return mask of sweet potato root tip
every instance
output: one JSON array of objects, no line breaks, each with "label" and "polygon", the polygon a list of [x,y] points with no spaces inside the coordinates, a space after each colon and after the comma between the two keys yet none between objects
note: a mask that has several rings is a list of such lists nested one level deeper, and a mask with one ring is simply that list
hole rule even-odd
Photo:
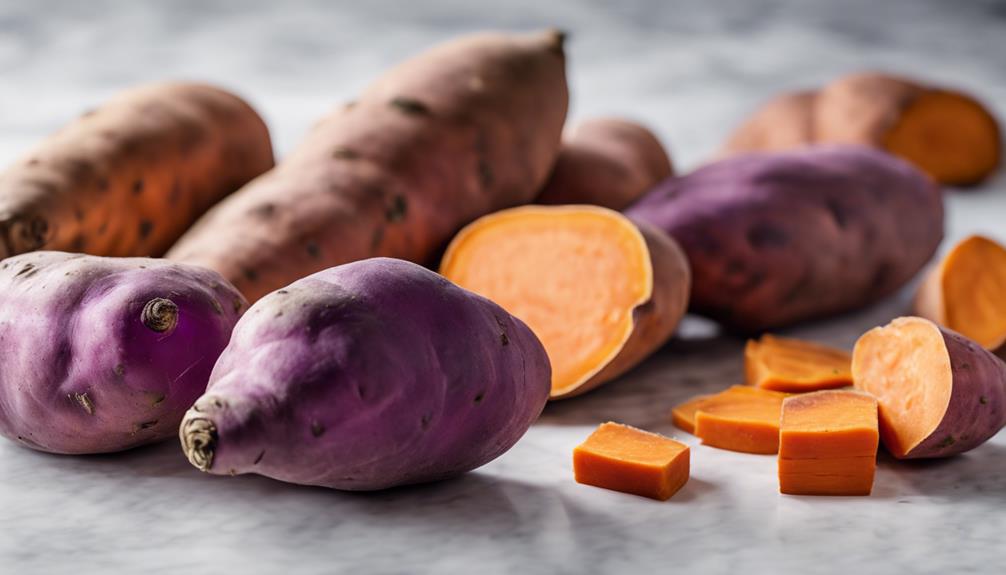
[{"label": "sweet potato root tip", "polygon": [[185,419],[180,428],[180,439],[184,453],[191,464],[201,471],[209,471],[212,467],[217,438],[216,427],[210,419],[197,417]]},{"label": "sweet potato root tip", "polygon": [[685,484],[689,477],[689,446],[659,435],[609,421],[601,425],[580,445],[574,449],[573,459],[575,480],[580,483],[643,496],[660,500],[667,500]]},{"label": "sweet potato root tip", "polygon": [[851,354],[839,349],[812,342],[789,338],[782,338],[766,334],[759,340],[749,340],[745,348],[745,374],[748,385],[779,391],[797,393],[837,388],[852,385],[851,368]]}]

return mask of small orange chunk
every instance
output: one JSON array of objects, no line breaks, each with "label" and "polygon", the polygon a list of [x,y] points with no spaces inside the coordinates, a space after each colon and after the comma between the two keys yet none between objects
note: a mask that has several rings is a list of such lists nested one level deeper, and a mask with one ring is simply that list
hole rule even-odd
[{"label": "small orange chunk", "polygon": [[601,424],[581,445],[574,448],[573,457],[575,480],[580,483],[643,496],[660,500],[667,500],[685,484],[689,477],[689,446],[663,436],[613,422]]},{"label": "small orange chunk", "polygon": [[876,455],[879,441],[877,400],[868,394],[846,390],[827,390],[789,397],[783,401],[780,429],[778,471],[781,493],[803,495],[867,495],[871,492],[876,463]]},{"label": "small orange chunk", "polygon": [[675,426],[682,430],[694,435],[695,421],[695,414],[703,403],[712,396],[710,395],[698,395],[672,408],[671,414],[672,422]]},{"label": "small orange chunk", "polygon": [[797,339],[776,337],[766,334],[759,340],[749,340],[745,348],[745,375],[748,384],[766,389],[795,393],[806,392],[843,387],[852,385],[851,366],[851,354],[843,350],[815,343]]},{"label": "small orange chunk", "polygon": [[699,405],[695,415],[695,435],[702,439],[703,444],[728,450],[760,454],[773,454],[778,451],[779,425],[782,403],[789,394],[743,386],[734,386],[725,391],[708,398]]}]

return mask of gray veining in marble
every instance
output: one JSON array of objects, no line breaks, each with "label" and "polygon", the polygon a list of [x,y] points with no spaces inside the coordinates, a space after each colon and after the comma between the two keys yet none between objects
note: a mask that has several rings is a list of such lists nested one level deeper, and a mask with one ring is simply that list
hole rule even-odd
[{"label": "gray veining in marble", "polygon": [[[872,498],[810,498],[777,495],[774,457],[745,455],[702,447],[668,423],[667,409],[684,398],[740,381],[742,341],[715,336],[708,323],[689,319],[683,335],[621,381],[579,399],[555,404],[512,451],[475,473],[450,482],[373,494],[350,494],[295,487],[256,477],[218,478],[197,473],[171,443],[116,456],[60,457],[34,453],[0,441],[0,573],[305,573],[363,572],[368,573],[628,573],[645,572],[736,573],[1002,573],[1006,557],[1006,434],[951,462],[904,464],[882,458]],[[841,72],[867,67],[889,68],[969,87],[1006,118],[1006,4],[1000,2],[765,0],[606,2],[543,1],[313,2],[36,2],[0,0],[0,165],[9,162],[43,135],[124,86],[164,78],[194,78],[222,83],[247,95],[269,120],[280,154],[290,149],[315,119],[359,90],[382,69],[421,48],[464,31],[492,27],[520,30],[554,24],[572,32],[569,47],[574,119],[602,113],[628,114],[652,124],[669,145],[680,167],[700,164],[754,104],[778,90],[820,83]],[[573,483],[570,451],[599,422],[609,418],[671,435],[693,444],[691,481],[670,502],[660,503]],[[981,189],[948,197],[948,242],[978,230],[1006,241],[1006,175]],[[870,309],[789,332],[847,346],[863,331],[907,311],[909,289]]]}]

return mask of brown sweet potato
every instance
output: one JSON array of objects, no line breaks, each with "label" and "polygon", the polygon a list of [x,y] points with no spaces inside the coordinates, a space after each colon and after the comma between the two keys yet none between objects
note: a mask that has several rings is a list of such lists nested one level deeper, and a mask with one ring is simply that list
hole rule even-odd
[{"label": "brown sweet potato", "polygon": [[486,213],[532,201],[545,181],[557,155],[568,100],[564,69],[563,36],[555,31],[527,35],[475,34],[437,47],[398,66],[369,87],[357,102],[343,107],[319,123],[302,144],[278,166],[214,208],[169,251],[168,258],[208,266],[228,278],[252,301],[301,277],[335,265],[376,256],[387,256],[428,264],[460,227]]},{"label": "brown sweet potato", "polygon": [[752,151],[779,151],[813,144],[814,140],[813,124],[816,91],[811,90],[784,93],[766,102],[736,129],[726,143],[720,153],[720,157]]},{"label": "brown sweet potato", "polygon": [[146,86],[124,92],[55,133],[0,174],[0,258],[41,249],[79,252],[107,256],[138,256],[161,255],[207,208],[273,166],[273,155],[268,130],[258,114],[240,98],[216,88],[197,84],[171,83]]},{"label": "brown sweet potato", "polygon": [[592,204],[616,210],[622,210],[658,183],[672,175],[673,167],[667,152],[653,133],[641,124],[618,118],[595,118],[579,124],[565,135],[552,174],[536,202],[542,204]]}]

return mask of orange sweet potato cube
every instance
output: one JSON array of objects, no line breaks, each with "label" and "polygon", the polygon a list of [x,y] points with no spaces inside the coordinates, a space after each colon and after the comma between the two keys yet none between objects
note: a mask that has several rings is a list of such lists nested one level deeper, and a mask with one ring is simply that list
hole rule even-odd
[{"label": "orange sweet potato cube", "polygon": [[703,444],[723,449],[758,454],[773,454],[778,451],[780,415],[783,401],[789,394],[745,386],[736,386],[711,397],[699,404],[695,416],[695,435],[702,439]]},{"label": "orange sweet potato cube", "polygon": [[663,436],[612,422],[601,424],[581,445],[574,448],[573,459],[575,479],[580,483],[643,496],[660,500],[667,500],[687,482],[689,475],[689,449],[687,445]]}]

